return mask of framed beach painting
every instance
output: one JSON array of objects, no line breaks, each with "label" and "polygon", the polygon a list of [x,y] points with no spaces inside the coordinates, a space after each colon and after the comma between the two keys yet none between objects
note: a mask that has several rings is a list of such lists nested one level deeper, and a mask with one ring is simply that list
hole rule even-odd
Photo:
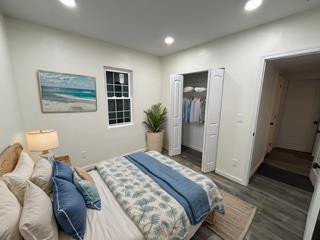
[{"label": "framed beach painting", "polygon": [[41,108],[43,113],[51,113],[74,112],[86,112],[97,111],[96,85],[96,81],[94,77],[87,76],[53,72],[39,70],[38,73],[38,78],[40,93]]}]

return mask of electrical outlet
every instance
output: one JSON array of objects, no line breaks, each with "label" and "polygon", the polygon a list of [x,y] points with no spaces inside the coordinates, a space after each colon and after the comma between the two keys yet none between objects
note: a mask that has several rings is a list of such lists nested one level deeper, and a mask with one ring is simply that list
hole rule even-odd
[{"label": "electrical outlet", "polygon": [[238,167],[239,163],[239,162],[240,161],[235,158],[233,158],[232,161],[232,166],[234,167]]},{"label": "electrical outlet", "polygon": [[81,152],[81,158],[83,159],[87,159],[87,150],[86,152],[85,150]]}]

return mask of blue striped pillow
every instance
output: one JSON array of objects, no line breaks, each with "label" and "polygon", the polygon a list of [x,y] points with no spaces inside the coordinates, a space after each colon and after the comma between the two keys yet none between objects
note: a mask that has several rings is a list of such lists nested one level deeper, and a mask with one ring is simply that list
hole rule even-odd
[{"label": "blue striped pillow", "polygon": [[61,230],[77,240],[83,240],[85,232],[86,224],[86,206],[84,200],[82,196],[76,188],[74,184],[68,181],[59,178],[53,177],[53,209],[56,220]]},{"label": "blue striped pillow", "polygon": [[72,183],[73,181],[73,174],[71,168],[60,161],[56,161],[56,159],[53,163],[53,177],[54,177],[66,180]]}]

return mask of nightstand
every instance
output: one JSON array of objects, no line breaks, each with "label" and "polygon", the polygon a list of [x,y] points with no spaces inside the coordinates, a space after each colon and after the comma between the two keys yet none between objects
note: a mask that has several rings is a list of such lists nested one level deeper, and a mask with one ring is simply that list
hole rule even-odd
[{"label": "nightstand", "polygon": [[68,155],[61,155],[59,156],[55,156],[55,160],[61,161],[65,163],[66,165],[71,166],[70,156]]}]

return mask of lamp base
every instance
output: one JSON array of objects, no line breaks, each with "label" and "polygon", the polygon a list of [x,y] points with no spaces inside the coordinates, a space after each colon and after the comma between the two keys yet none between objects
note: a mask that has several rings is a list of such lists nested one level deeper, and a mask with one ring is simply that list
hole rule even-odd
[{"label": "lamp base", "polygon": [[42,150],[42,155],[44,155],[49,154],[49,150],[44,150],[43,152]]}]

